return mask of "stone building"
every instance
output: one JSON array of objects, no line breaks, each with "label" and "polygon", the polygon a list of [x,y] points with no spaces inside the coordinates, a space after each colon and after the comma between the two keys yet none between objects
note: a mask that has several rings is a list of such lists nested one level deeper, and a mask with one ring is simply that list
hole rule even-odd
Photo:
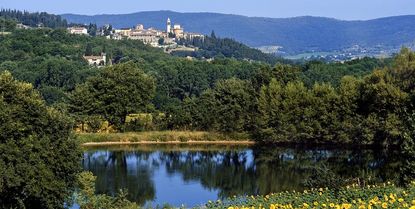
[{"label": "stone building", "polygon": [[101,53],[101,56],[83,56],[83,58],[87,61],[89,65],[99,67],[97,68],[102,67],[106,65],[106,55],[105,53]]}]

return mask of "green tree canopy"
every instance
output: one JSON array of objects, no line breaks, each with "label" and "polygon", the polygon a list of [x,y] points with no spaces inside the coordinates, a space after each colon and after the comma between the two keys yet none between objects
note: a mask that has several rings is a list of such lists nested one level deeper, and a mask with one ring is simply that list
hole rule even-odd
[{"label": "green tree canopy", "polygon": [[151,108],[150,105],[155,93],[155,83],[154,79],[146,74],[141,70],[132,62],[125,63],[116,65],[105,68],[99,75],[90,78],[83,84],[77,86],[70,99],[70,111],[73,113],[83,115],[100,115],[112,124],[118,126],[125,124],[125,119],[128,114],[146,112]]},{"label": "green tree canopy", "polygon": [[211,94],[210,98],[213,99],[213,102],[206,102],[206,105],[213,104],[213,112],[207,114],[214,114],[214,120],[217,125],[217,130],[225,132],[239,132],[249,130],[253,124],[253,115],[256,111],[256,100],[254,96],[254,90],[249,82],[238,79],[232,78],[231,79],[218,81],[210,93]]},{"label": "green tree canopy", "polygon": [[54,109],[47,107],[39,94],[33,89],[32,85],[14,80],[9,72],[0,74],[0,208],[63,208],[65,200],[73,193],[77,174],[80,168],[79,163],[82,156],[76,143],[71,136],[72,126],[69,119]]}]

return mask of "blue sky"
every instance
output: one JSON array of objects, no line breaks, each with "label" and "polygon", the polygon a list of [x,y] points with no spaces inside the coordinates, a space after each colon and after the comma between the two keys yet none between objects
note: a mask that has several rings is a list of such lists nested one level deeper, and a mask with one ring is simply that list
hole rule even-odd
[{"label": "blue sky", "polygon": [[411,14],[415,14],[415,0],[144,0],[50,0],[0,0],[0,7],[34,11],[45,11],[58,14],[66,13],[87,14],[119,14],[136,12],[140,11],[171,10],[181,12],[214,12],[252,16],[271,17],[291,17],[308,15],[330,17],[347,20],[363,20],[381,17]]}]

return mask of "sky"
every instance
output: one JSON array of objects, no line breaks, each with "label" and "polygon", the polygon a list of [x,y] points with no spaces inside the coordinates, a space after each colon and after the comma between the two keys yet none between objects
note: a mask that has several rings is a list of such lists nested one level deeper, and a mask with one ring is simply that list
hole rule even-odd
[{"label": "sky", "polygon": [[71,13],[92,15],[97,14],[122,14],[143,11],[147,11],[170,10],[180,12],[212,12],[250,16],[284,18],[284,17],[307,16],[305,15],[315,16],[330,17],[345,20],[364,20],[390,16],[405,15],[415,14],[415,0],[110,0],[7,0],[0,0],[0,7],[23,10],[27,10],[32,12],[41,11],[57,14]]}]

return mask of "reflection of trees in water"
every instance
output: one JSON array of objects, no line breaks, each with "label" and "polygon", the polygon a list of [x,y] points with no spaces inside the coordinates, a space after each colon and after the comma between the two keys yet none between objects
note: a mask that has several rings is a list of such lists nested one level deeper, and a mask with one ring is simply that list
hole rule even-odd
[{"label": "reflection of trees in water", "polygon": [[303,189],[306,185],[314,187],[323,186],[331,186],[333,179],[337,183],[341,183],[345,184],[355,182],[358,178],[361,183],[368,181],[372,183],[396,178],[396,172],[394,171],[399,164],[395,156],[388,153],[366,150],[298,150],[278,148],[272,149],[257,148],[254,152],[255,158],[255,163],[262,169],[258,169],[258,185],[260,189],[260,194],[266,194],[272,192],[291,190],[296,188]]},{"label": "reflection of trees in water", "polygon": [[[201,182],[203,186],[209,189],[219,189],[221,198],[235,195],[252,194],[266,194],[283,191],[304,189],[305,185],[312,180],[316,178],[320,180],[316,186],[331,184],[328,179],[329,175],[340,184],[355,182],[358,178],[360,183],[370,182],[368,183],[380,182],[396,178],[398,174],[395,171],[399,165],[396,158],[388,153],[365,150],[299,150],[280,148],[262,148],[253,148],[253,162],[247,162],[248,155],[247,151],[237,152],[175,152],[165,153],[161,156],[169,173],[181,173],[185,181],[192,180],[196,180]],[[319,170],[325,170],[330,173],[315,173]]]},{"label": "reflection of trees in water", "polygon": [[[152,178],[155,169],[159,169],[164,166],[168,174],[181,174],[183,181],[199,181],[206,189],[219,191],[219,197],[223,198],[236,195],[266,194],[288,190],[296,190],[303,189],[306,182],[312,185],[330,185],[329,178],[345,180],[363,179],[372,182],[396,179],[398,174],[397,169],[400,165],[396,157],[389,153],[364,150],[310,150],[262,147],[258,147],[251,150],[223,151],[171,151],[153,152],[133,151],[93,152],[85,154],[84,168],[91,171],[98,176],[97,183],[97,191],[113,194],[119,189],[124,188],[128,189],[130,199],[142,204],[149,200],[154,200],[156,192]],[[319,173],[318,170],[323,170],[327,173]]]},{"label": "reflection of trees in water", "polygon": [[153,200],[155,197],[155,192],[154,183],[151,179],[154,169],[158,165],[149,159],[151,153],[118,151],[112,152],[104,152],[87,153],[84,156],[84,169],[91,171],[97,176],[96,187],[98,193],[105,193],[111,195],[115,195],[121,189],[128,189],[128,199],[136,202],[143,205],[147,200]]},{"label": "reflection of trees in water", "polygon": [[232,195],[245,194],[251,194],[255,189],[255,170],[253,164],[249,165],[247,162],[247,151],[237,152],[233,151],[213,152],[174,152],[162,153],[161,158],[165,164],[168,173],[180,173],[184,181],[188,181],[192,180],[199,181],[206,188],[211,190],[215,189],[219,189],[219,197],[227,197]]}]

